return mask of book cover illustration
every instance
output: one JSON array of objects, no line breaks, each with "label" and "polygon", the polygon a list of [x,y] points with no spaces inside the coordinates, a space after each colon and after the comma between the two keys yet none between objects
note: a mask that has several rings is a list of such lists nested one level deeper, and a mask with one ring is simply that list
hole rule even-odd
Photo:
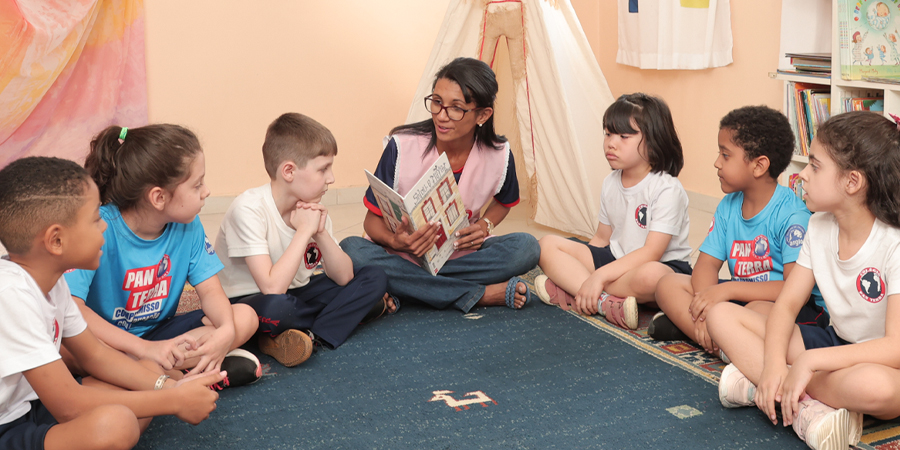
[{"label": "book cover illustration", "polygon": [[847,80],[860,80],[864,78],[900,78],[900,0],[838,0],[839,39],[841,64],[841,78]]},{"label": "book cover illustration", "polygon": [[411,233],[433,220],[440,224],[438,241],[422,258],[415,258],[418,264],[430,273],[435,276],[454,251],[453,244],[457,239],[456,232],[469,225],[468,219],[461,196],[448,159],[446,154],[442,154],[406,195],[402,196],[366,170],[367,177],[385,222],[392,231],[396,231],[402,222],[402,217],[407,217]]}]

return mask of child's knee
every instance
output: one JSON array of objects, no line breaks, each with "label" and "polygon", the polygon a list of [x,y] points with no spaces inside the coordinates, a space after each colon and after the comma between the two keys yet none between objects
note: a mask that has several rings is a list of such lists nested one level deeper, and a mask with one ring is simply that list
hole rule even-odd
[{"label": "child's knee", "polygon": [[659,278],[656,288],[656,294],[657,302],[661,308],[665,305],[670,305],[685,299],[690,300],[693,294],[693,290],[690,284],[690,275],[675,273],[668,273]]},{"label": "child's knee", "polygon": [[95,408],[87,413],[85,425],[90,431],[87,435],[91,436],[94,441],[92,447],[99,449],[131,449],[137,444],[141,432],[137,417],[130,409],[122,405],[103,405]]},{"label": "child's knee", "polygon": [[387,285],[387,275],[381,267],[371,265],[361,267],[355,274],[353,280],[365,284],[368,290],[374,291],[380,291],[382,295],[386,291]]},{"label": "child's knee", "polygon": [[236,338],[233,345],[236,347],[243,344],[251,336],[255,333],[259,325],[259,318],[256,312],[250,305],[241,303],[232,305],[236,337],[243,337],[240,343]]}]

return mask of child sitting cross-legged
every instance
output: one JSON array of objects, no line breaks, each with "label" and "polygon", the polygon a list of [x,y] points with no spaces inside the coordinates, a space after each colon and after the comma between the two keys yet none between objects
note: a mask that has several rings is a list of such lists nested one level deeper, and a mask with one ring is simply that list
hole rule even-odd
[{"label": "child sitting cross-legged", "polygon": [[[218,371],[175,382],[163,373],[159,366],[149,361],[139,362],[101,343],[89,329],[69,291],[63,272],[72,269],[95,270],[100,262],[106,224],[101,217],[98,189],[85,170],[72,161],[43,157],[29,157],[15,161],[0,171],[0,240],[10,254],[0,260],[0,449],[34,449],[128,449],[133,447],[153,416],[171,414],[188,423],[196,424],[207,418],[214,409],[218,394],[208,386],[222,381],[225,374]],[[89,376],[77,382],[59,354],[62,346]]]},{"label": "child sitting cross-legged", "polygon": [[[205,184],[205,159],[197,137],[189,130],[173,124],[154,124],[131,129],[111,125],[92,140],[85,167],[97,185],[103,205],[99,213],[108,224],[100,267],[93,270],[78,269],[64,275],[92,332],[104,343],[136,358],[153,360],[179,379],[188,368],[191,374],[226,369],[228,376],[217,388],[249,384],[261,378],[261,366],[254,354],[238,348],[256,332],[258,320],[253,310],[245,305],[230,305],[216,274],[222,269],[197,215],[210,193]],[[201,309],[181,315],[175,315],[186,281],[194,286],[199,297]]]},{"label": "child sitting cross-legged", "polygon": [[[809,163],[800,174],[809,208],[814,212],[796,265],[767,317],[726,302],[713,307],[708,316],[709,333],[734,363],[724,369],[719,382],[719,397],[724,407],[757,406],[775,424],[780,410],[784,426],[792,425],[798,436],[814,449],[844,449],[860,441],[863,413],[889,420],[900,415],[900,396],[896,389],[900,384],[900,336],[900,128],[890,120],[873,112],[850,112],[834,116],[819,127],[809,151]],[[820,287],[832,324],[798,325],[793,322],[815,285]]]},{"label": "child sitting cross-legged", "polygon": [[682,147],[677,135],[669,108],[661,99],[640,93],[620,96],[604,113],[604,153],[613,171],[603,182],[598,226],[595,234],[587,245],[551,235],[541,238],[540,268],[547,274],[535,278],[536,291],[543,302],[567,309],[570,305],[581,314],[601,314],[610,322],[627,329],[636,329],[638,324],[637,303],[652,303],[656,297],[656,287],[660,278],[668,274],[691,274],[689,259],[691,251],[688,241],[689,224],[687,195],[677,177],[683,165]]},{"label": "child sitting cross-legged", "polygon": [[[789,163],[794,147],[794,139],[788,120],[782,113],[764,106],[748,106],[731,111],[721,120],[718,134],[719,154],[714,164],[722,189],[726,194],[717,207],[707,236],[704,240],[692,275],[670,275],[661,279],[658,288],[657,303],[662,312],[653,317],[647,333],[656,340],[690,339],[700,344],[710,353],[718,353],[718,347],[708,334],[706,318],[710,307],[720,302],[735,301],[761,313],[768,311],[794,266],[806,231],[810,213],[793,191],[777,183],[777,179]],[[827,322],[827,314],[815,302],[821,297],[813,295],[808,306],[804,307],[796,319],[804,323]],[[719,282],[719,270],[727,259],[731,280]]]},{"label": "child sitting cross-legged", "polygon": [[[259,317],[259,349],[287,367],[296,366],[310,357],[315,342],[331,348],[338,348],[361,322],[366,322],[383,313],[397,311],[393,298],[385,295],[387,281],[383,270],[375,266],[355,267],[333,237],[331,217],[320,201],[334,179],[332,168],[337,146],[331,131],[314,120],[299,113],[286,113],[276,119],[268,128],[262,150],[264,163],[271,182],[243,193],[236,198],[225,214],[214,246],[225,268],[222,273],[223,288],[231,301],[252,306]],[[312,274],[320,262],[325,274]]]}]

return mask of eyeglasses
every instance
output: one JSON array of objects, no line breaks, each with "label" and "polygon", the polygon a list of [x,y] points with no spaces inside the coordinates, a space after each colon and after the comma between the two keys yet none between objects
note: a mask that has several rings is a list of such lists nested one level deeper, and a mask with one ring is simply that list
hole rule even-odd
[{"label": "eyeglasses", "polygon": [[472,111],[472,109],[467,110],[456,106],[444,106],[441,100],[432,98],[432,96],[428,96],[424,98],[425,107],[431,114],[436,115],[440,114],[442,110],[446,110],[448,118],[453,121],[461,121],[466,113]]}]

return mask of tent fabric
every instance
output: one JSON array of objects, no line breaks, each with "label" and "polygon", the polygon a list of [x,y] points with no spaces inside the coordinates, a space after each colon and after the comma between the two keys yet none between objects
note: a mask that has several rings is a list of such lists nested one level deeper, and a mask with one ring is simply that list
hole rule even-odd
[{"label": "tent fabric", "polygon": [[616,62],[645,69],[684,69],[697,70],[725,66],[733,62],[732,54],[733,42],[730,18],[730,0],[618,0],[618,49]]},{"label": "tent fabric", "polygon": [[528,180],[521,180],[532,194],[534,221],[576,235],[591,236],[596,232],[601,183],[610,171],[603,154],[603,114],[614,99],[569,0],[524,0],[452,0],[450,4],[409,110],[407,124],[431,117],[421,106],[421,99],[430,94],[434,75],[441,66],[460,56],[479,58],[494,67],[494,57],[500,36],[507,38],[515,95],[516,139],[519,143]]},{"label": "tent fabric", "polygon": [[0,168],[21,157],[33,155],[55,156],[80,161],[87,155],[91,138],[108,125],[139,126],[148,123],[144,36],[144,8],[142,0],[0,0],[0,133]]}]

